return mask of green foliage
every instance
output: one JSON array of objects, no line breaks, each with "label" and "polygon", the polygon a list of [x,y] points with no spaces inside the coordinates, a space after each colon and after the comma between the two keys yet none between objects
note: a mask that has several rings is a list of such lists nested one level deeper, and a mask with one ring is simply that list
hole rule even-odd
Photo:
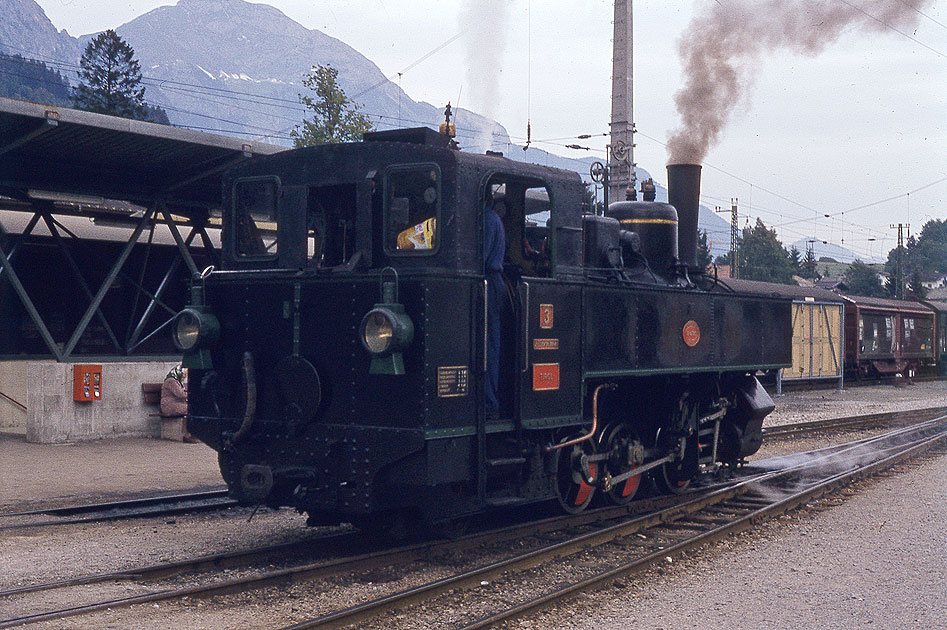
[{"label": "green foliage", "polygon": [[[947,220],[933,219],[925,223],[918,238],[913,235],[908,238],[906,244],[901,248],[896,247],[890,250],[884,269],[893,276],[897,276],[899,256],[903,258],[903,282],[915,285],[922,292],[921,282],[922,276],[940,273],[947,273]],[[894,280],[894,289],[897,294],[897,281]]]},{"label": "green foliage", "polygon": [[790,255],[782,245],[777,238],[775,230],[766,228],[761,220],[757,219],[756,225],[752,228],[744,228],[739,249],[739,277],[745,279],[787,284],[795,284],[792,279],[793,269],[790,259]]},{"label": "green foliage", "polygon": [[802,261],[800,272],[801,277],[809,279],[817,279],[819,278],[817,261],[814,255],[814,249],[808,248],[805,256]]},{"label": "green foliage", "polygon": [[69,106],[71,102],[69,83],[60,73],[49,68],[42,62],[24,58],[18,55],[8,55],[0,53],[0,96],[55,106]]},{"label": "green foliage", "polygon": [[295,128],[291,133],[296,148],[300,147],[361,140],[363,134],[374,130],[374,126],[367,116],[358,112],[358,105],[350,100],[337,82],[338,70],[328,65],[313,66],[309,74],[303,79],[303,85],[315,93],[315,97],[300,94],[299,99],[313,114],[312,120],[304,119],[302,125]]},{"label": "green foliage", "polygon": [[698,237],[696,253],[696,261],[698,269],[706,269],[712,264],[713,260],[710,250],[710,246],[708,242],[708,236],[706,230],[700,230],[698,233]]},{"label": "green foliage", "polygon": [[147,104],[145,106],[145,113],[144,120],[158,124],[171,125],[166,111],[159,106]]},{"label": "green foliage", "polygon": [[915,270],[910,276],[907,287],[909,295],[915,298],[921,300],[925,299],[927,296],[928,290],[923,284],[921,274],[920,272]]},{"label": "green foliage", "polygon": [[802,263],[802,259],[801,252],[793,245],[789,251],[789,257],[790,263],[794,271],[797,275],[801,271]]},{"label": "green foliage", "polygon": [[845,275],[845,283],[848,288],[847,293],[854,295],[873,297],[888,297],[888,293],[882,284],[877,272],[868,265],[857,258],[849,267]]},{"label": "green foliage", "polygon": [[146,109],[144,101],[144,88],[141,84],[141,73],[139,63],[134,57],[134,50],[112,30],[108,29],[91,40],[85,49],[80,60],[80,83],[74,92],[74,102],[77,109],[136,119],[145,119]]},{"label": "green foliage", "polygon": [[604,214],[604,203],[600,200],[596,200],[596,195],[593,182],[584,182],[583,212],[587,213],[600,215]]}]

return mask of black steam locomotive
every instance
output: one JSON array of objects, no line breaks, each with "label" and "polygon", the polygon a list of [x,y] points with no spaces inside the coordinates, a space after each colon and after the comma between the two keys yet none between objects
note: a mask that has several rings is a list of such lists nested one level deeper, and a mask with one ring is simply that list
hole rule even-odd
[{"label": "black steam locomotive", "polygon": [[[646,201],[618,202],[603,217],[583,212],[584,187],[577,173],[511,161],[498,154],[477,155],[452,149],[446,136],[425,128],[367,134],[364,142],[303,148],[253,160],[230,171],[224,181],[223,267],[194,279],[191,304],[176,317],[173,334],[190,370],[189,431],[219,452],[220,468],[232,494],[244,502],[294,506],[310,515],[310,523],[383,521],[385,516],[412,515],[434,524],[499,506],[557,499],[571,513],[586,508],[596,493],[618,504],[632,500],[645,474],[670,493],[683,491],[699,474],[735,464],[760,448],[762,420],[774,405],[752,374],[791,364],[790,300],[731,291],[695,268],[699,166],[669,166],[671,205]],[[499,414],[486,414],[484,406],[488,306],[483,254],[484,207],[502,195],[507,242],[501,315]]]}]

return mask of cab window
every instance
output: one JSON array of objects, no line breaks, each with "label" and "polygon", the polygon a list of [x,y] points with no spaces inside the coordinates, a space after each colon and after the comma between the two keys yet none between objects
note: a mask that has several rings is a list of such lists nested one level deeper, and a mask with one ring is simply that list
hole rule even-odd
[{"label": "cab window", "polygon": [[441,200],[440,171],[436,165],[426,164],[392,168],[387,172],[385,191],[385,251],[390,255],[414,255],[433,254],[439,245],[438,234]]},{"label": "cab window", "polygon": [[498,173],[491,178],[488,196],[496,200],[502,199],[505,210],[502,219],[507,239],[506,264],[516,269],[520,275],[535,277],[550,277],[552,273],[552,249],[550,241],[550,230],[547,224],[550,218],[550,197],[548,189],[542,182]]},{"label": "cab window", "polygon": [[279,181],[275,178],[269,177],[239,180],[234,185],[235,254],[239,257],[266,258],[275,257],[278,253],[277,226],[277,204]]},{"label": "cab window", "polygon": [[342,264],[349,260],[355,250],[356,194],[356,187],[350,184],[340,185],[313,186],[309,188],[307,216],[307,245],[308,267],[330,267]]}]

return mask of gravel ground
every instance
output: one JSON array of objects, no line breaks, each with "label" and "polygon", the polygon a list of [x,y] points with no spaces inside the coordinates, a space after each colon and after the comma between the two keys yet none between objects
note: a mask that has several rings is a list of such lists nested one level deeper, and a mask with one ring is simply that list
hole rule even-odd
[{"label": "gravel ground", "polygon": [[764,421],[764,426],[771,426],[841,417],[933,407],[947,407],[947,381],[929,381],[905,386],[883,385],[849,388],[840,392],[836,389],[793,392],[773,397],[777,409]]},{"label": "gravel ground", "polygon": [[947,473],[947,456],[900,468],[907,471],[860,483],[843,498],[830,498],[801,513],[796,512],[727,541],[595,593],[590,593],[552,612],[511,624],[515,628],[597,628],[603,630],[652,630],[680,628],[769,628],[792,629],[868,627],[890,629],[944,627],[947,590],[947,487],[942,483]]},{"label": "gravel ground", "polygon": [[0,477],[0,511],[13,511],[121,497],[138,494],[153,494],[223,486],[215,451],[202,444],[188,444],[166,440],[121,438],[68,444],[34,444],[26,442],[22,436],[0,434],[0,461],[4,465]]},{"label": "gravel ground", "polygon": [[[623,628],[732,627],[808,627],[817,608],[824,627],[847,627],[869,623],[878,628],[939,627],[946,605],[947,491],[940,482],[947,472],[947,455],[900,474],[862,485],[863,490],[847,501],[832,499],[746,534],[566,604],[559,611],[518,622],[511,627]],[[257,514],[249,525],[243,512],[3,532],[0,536],[0,588],[99,571],[316,536],[320,534],[304,527],[303,517],[287,510]],[[214,453],[203,446],[148,440],[112,440],[74,446],[31,445],[0,435],[0,456],[12,464],[0,478],[0,506],[157,490],[179,490],[220,483]],[[99,627],[147,627],[216,628],[279,627],[327,605],[351,604],[460,567],[462,559],[433,558],[421,575],[405,576],[408,567],[397,567],[390,576],[353,576],[342,584],[298,585],[209,601],[195,600],[108,613],[39,627],[85,628],[92,621]],[[791,393],[777,398],[777,408],[768,425],[902,409],[947,406],[947,388],[940,382],[897,388],[889,386]],[[872,434],[865,431],[837,436],[775,441],[753,459],[819,447]],[[554,574],[537,573],[535,579],[555,582]],[[465,598],[460,597],[454,610],[463,613]],[[437,626],[450,627],[449,617],[441,617]]]}]

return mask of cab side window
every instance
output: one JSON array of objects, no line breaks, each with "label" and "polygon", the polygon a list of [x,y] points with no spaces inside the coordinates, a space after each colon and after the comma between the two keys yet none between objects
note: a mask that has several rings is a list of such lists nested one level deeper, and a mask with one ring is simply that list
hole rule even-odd
[{"label": "cab side window", "polygon": [[440,216],[441,197],[440,174],[437,165],[413,165],[393,168],[387,174],[385,190],[385,250],[390,255],[413,255],[434,253],[438,246],[438,223]]},{"label": "cab side window", "polygon": [[278,254],[277,226],[277,203],[279,188],[279,182],[275,177],[238,180],[234,185],[233,194],[235,226],[235,253],[238,257],[253,258],[272,258]]},{"label": "cab side window", "polygon": [[308,198],[307,227],[307,243],[308,267],[331,267],[345,263],[353,254],[355,250],[356,192],[355,185],[310,186]]},{"label": "cab side window", "polygon": [[490,196],[494,199],[502,199],[506,211],[502,217],[507,240],[506,263],[513,268],[521,275],[535,277],[550,277],[552,272],[552,264],[549,222],[551,208],[549,191],[542,182],[498,174],[491,178]]}]

